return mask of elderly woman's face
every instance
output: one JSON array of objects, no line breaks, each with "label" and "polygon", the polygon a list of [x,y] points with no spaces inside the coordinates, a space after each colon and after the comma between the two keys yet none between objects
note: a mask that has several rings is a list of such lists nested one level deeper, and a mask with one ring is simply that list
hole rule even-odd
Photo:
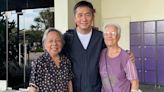
[{"label": "elderly woman's face", "polygon": [[50,55],[56,55],[61,51],[62,47],[62,42],[61,38],[57,32],[49,32],[46,39],[44,44],[45,48],[48,52]]},{"label": "elderly woman's face", "polygon": [[118,44],[118,42],[119,38],[117,29],[113,26],[108,26],[105,30],[105,32],[103,34],[105,43],[107,47],[109,46],[113,46],[117,44]]}]

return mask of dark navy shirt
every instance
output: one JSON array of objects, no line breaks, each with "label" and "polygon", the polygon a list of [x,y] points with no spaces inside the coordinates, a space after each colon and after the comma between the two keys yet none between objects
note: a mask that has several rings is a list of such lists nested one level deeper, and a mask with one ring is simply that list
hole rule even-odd
[{"label": "dark navy shirt", "polygon": [[89,44],[87,48],[88,49],[84,49],[84,48],[80,41],[76,31],[75,29],[67,31],[64,36],[66,42],[64,47],[63,51],[69,55],[72,63],[72,70],[74,74],[73,83],[73,88],[74,92],[100,92],[101,90],[101,81],[99,71],[99,59],[101,50],[104,48],[104,43],[102,35],[102,32],[97,30],[94,27],[92,30],[91,40],[90,38]]}]

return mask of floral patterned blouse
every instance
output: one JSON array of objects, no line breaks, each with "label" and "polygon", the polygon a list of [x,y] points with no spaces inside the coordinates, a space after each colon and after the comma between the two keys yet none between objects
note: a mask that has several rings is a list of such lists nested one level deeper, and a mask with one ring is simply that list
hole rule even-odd
[{"label": "floral patterned blouse", "polygon": [[71,70],[71,63],[69,59],[64,55],[61,55],[60,53],[60,58],[61,62],[59,66],[61,67],[57,67],[57,66],[52,60],[48,52],[45,52],[44,54],[37,59],[33,61],[32,60],[32,65],[31,76],[29,86],[35,87],[38,91],[39,92],[68,92],[68,87],[69,81],[73,78],[73,74]]}]

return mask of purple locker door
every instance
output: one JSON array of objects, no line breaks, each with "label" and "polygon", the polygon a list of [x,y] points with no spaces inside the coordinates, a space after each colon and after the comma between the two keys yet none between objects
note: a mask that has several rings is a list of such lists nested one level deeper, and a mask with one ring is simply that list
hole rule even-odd
[{"label": "purple locker door", "polygon": [[141,56],[141,46],[139,45],[137,46],[131,46],[131,50],[134,54],[136,58],[140,58]]},{"label": "purple locker door", "polygon": [[140,69],[141,71],[142,67],[141,54],[141,46],[131,46],[131,50],[134,54],[136,59],[135,58],[136,62],[135,60],[136,67],[139,71]]},{"label": "purple locker door", "polygon": [[142,63],[141,58],[137,58],[135,59],[136,61],[135,62],[137,70],[138,69],[142,69]]},{"label": "purple locker door", "polygon": [[151,21],[149,22],[144,22],[144,33],[155,33],[155,21]]},{"label": "purple locker door", "polygon": [[164,46],[157,46],[157,52],[158,58],[164,58]]},{"label": "purple locker door", "polygon": [[157,21],[157,32],[164,32],[164,21]]},{"label": "purple locker door", "polygon": [[155,62],[156,58],[155,60],[156,56],[155,58],[156,54],[155,46],[144,46],[143,51],[144,56],[143,54],[144,66],[144,68],[145,72],[144,70],[145,83],[150,84],[156,84],[156,72],[155,74],[156,68],[156,60]]},{"label": "purple locker door", "polygon": [[158,63],[157,61],[158,65],[157,64],[158,68],[158,84],[163,85],[164,85],[164,40],[163,42],[164,36],[164,21],[157,21],[157,49]]},{"label": "purple locker door", "polygon": [[143,23],[141,22],[131,22],[130,25],[130,31],[131,35],[133,33],[141,33],[142,29],[143,29],[142,26]]},{"label": "purple locker door", "polygon": [[155,39],[155,34],[144,34],[144,45],[156,45],[156,40],[155,42],[156,37]]},{"label": "purple locker door", "polygon": [[137,69],[138,76],[139,80],[140,83],[144,83],[143,78],[143,71],[141,69]]},{"label": "purple locker door", "polygon": [[154,57],[155,59],[156,55],[156,50],[155,46],[144,46],[143,49],[143,57],[146,58],[150,57],[153,58]]},{"label": "purple locker door", "polygon": [[141,45],[141,34],[131,34],[130,37],[130,45]]},{"label": "purple locker door", "polygon": [[158,33],[157,36],[157,45],[164,45],[164,40],[163,42],[164,37],[164,33]]},{"label": "purple locker door", "polygon": [[143,71],[145,72],[145,81],[143,81],[147,84],[156,84],[157,80],[156,82],[156,71],[154,70],[147,70]]},{"label": "purple locker door", "polygon": [[162,58],[158,58],[158,82],[160,85],[164,85],[164,57],[160,57]]},{"label": "purple locker door", "polygon": [[[158,62],[156,63],[158,63],[158,67],[157,67],[159,71],[163,71],[164,71],[164,57],[160,57],[162,58],[158,58]],[[164,72],[163,72],[163,73],[164,73]]]},{"label": "purple locker door", "polygon": [[145,70],[156,70],[156,59],[154,58],[144,58]]},{"label": "purple locker door", "polygon": [[158,73],[158,82],[161,86],[161,83],[163,86],[164,82],[164,46],[157,46],[157,51],[158,55],[157,53],[158,57],[158,63],[157,61],[158,65],[157,63]]},{"label": "purple locker door", "polygon": [[164,85],[164,70],[162,71],[158,71],[158,84],[163,85]]}]

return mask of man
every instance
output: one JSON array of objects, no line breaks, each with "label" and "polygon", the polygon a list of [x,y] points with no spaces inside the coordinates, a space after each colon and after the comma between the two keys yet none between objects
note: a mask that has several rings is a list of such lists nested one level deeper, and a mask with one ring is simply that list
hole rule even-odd
[{"label": "man", "polygon": [[64,34],[65,43],[66,41],[63,52],[64,50],[69,55],[72,62],[72,69],[74,74],[73,85],[73,91],[76,92],[100,92],[101,90],[101,79],[99,73],[99,66],[98,68],[99,62],[99,58],[101,50],[106,46],[104,44],[102,32],[97,30],[96,28],[92,27],[93,22],[94,18],[94,9],[91,3],[86,1],[79,1],[74,7],[74,20],[77,28],[69,30]]}]

